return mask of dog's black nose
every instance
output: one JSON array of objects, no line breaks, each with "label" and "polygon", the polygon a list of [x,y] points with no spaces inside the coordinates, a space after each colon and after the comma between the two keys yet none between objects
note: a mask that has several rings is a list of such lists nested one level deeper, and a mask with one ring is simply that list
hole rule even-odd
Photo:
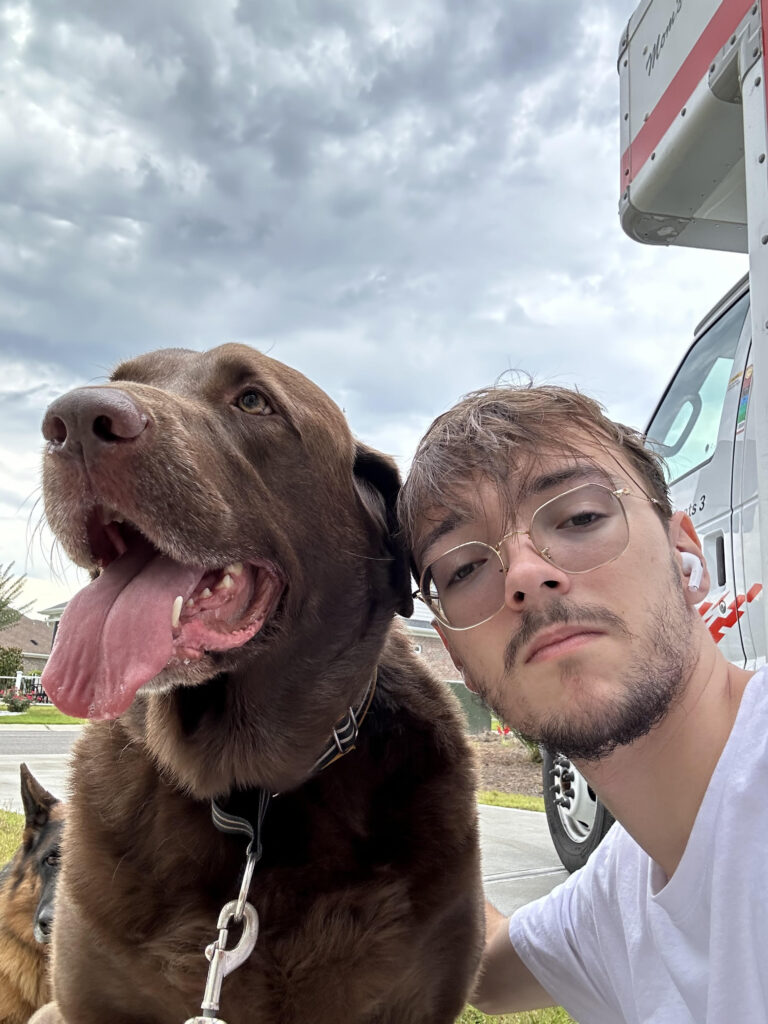
[{"label": "dog's black nose", "polygon": [[53,901],[49,901],[40,909],[36,917],[34,925],[34,935],[37,942],[42,943],[46,943],[50,941],[52,935],[53,919]]},{"label": "dog's black nose", "polygon": [[134,440],[143,432],[149,421],[149,417],[129,394],[117,388],[97,387],[83,387],[71,391],[52,403],[45,415],[42,426],[43,437],[59,450],[72,453],[91,447]]}]

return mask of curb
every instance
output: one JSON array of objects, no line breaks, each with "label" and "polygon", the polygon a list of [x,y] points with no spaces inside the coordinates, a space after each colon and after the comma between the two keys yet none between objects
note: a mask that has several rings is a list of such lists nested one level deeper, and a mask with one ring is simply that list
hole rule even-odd
[{"label": "curb", "polygon": [[0,731],[4,726],[16,732],[29,731],[58,731],[77,732],[82,731],[83,725],[79,724],[23,724],[3,723],[0,717]]}]

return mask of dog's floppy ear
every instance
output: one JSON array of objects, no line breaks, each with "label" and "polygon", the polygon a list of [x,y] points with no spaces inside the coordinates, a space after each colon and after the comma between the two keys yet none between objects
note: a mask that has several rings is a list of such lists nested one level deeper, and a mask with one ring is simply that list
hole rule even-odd
[{"label": "dog's floppy ear", "polygon": [[379,524],[384,535],[385,543],[393,558],[391,581],[400,600],[397,608],[398,614],[408,617],[413,614],[413,601],[411,590],[409,559],[399,531],[396,510],[397,497],[400,489],[400,476],[394,460],[356,441],[354,469],[356,489],[366,509]]},{"label": "dog's floppy ear", "polygon": [[48,821],[51,809],[58,801],[34,777],[25,763],[20,763],[21,793],[25,816],[25,830],[36,830],[43,827]]}]

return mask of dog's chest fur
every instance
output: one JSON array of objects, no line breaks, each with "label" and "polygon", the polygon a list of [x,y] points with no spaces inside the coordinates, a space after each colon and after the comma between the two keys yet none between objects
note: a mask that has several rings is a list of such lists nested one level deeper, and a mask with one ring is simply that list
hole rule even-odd
[{"label": "dog's chest fur", "polygon": [[[425,945],[439,951],[444,931],[445,956],[465,964],[476,956],[477,859],[470,754],[459,722],[444,693],[399,641],[389,641],[372,707],[362,727],[356,749],[294,791],[273,797],[262,830],[263,857],[255,873],[249,898],[260,916],[260,935],[249,963],[224,981],[221,1015],[230,1024],[249,1021],[376,1021],[383,1002],[397,988],[402,999],[399,1020],[405,1021],[410,999],[420,1004],[431,981],[423,959]],[[86,914],[90,933],[101,933],[128,991],[133,977],[136,1006],[152,1007],[153,1019],[183,1019],[199,1009],[207,967],[201,951],[215,936],[219,909],[236,895],[247,841],[215,831],[207,802],[191,800],[159,777],[143,746],[128,740],[120,724],[97,726],[79,752],[67,872],[68,895]],[[233,796],[231,810],[255,818],[258,796],[253,792]],[[448,873],[433,870],[448,857],[454,865]],[[108,790],[99,787],[107,772],[112,774]]]}]

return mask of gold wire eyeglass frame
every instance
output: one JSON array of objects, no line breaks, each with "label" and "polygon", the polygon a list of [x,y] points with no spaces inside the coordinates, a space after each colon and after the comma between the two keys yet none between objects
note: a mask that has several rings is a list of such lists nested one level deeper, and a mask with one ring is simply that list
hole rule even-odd
[{"label": "gold wire eyeglass frame", "polygon": [[[660,504],[658,500],[645,494],[637,495],[632,493],[625,487],[614,489],[598,483],[586,483],[562,492],[538,506],[532,513],[528,530],[514,530],[505,534],[494,547],[482,541],[468,541],[449,549],[431,562],[422,572],[419,581],[419,589],[413,592],[413,597],[421,599],[444,627],[456,632],[470,630],[491,620],[505,605],[504,598],[497,609],[490,615],[468,626],[453,626],[446,619],[441,611],[433,605],[432,601],[424,592],[424,579],[431,568],[437,561],[462,549],[472,546],[481,546],[492,552],[498,559],[501,567],[499,571],[505,575],[509,570],[509,565],[505,565],[501,552],[501,546],[512,536],[528,536],[538,555],[547,562],[569,575],[581,575],[595,570],[613,562],[623,554],[629,543],[629,524],[623,502],[624,497],[634,497],[656,505]],[[616,498],[626,526],[626,537],[623,547],[608,559],[586,569],[570,570],[559,565],[551,556],[548,548],[539,548],[532,535],[532,529],[535,518],[543,509],[567,496],[588,487],[598,487]]]}]

